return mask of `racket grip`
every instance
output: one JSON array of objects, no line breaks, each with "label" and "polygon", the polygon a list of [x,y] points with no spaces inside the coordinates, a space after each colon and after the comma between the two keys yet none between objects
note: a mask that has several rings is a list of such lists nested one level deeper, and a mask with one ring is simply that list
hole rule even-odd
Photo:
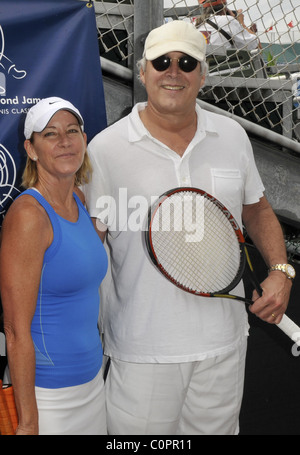
[{"label": "racket grip", "polygon": [[276,325],[299,346],[300,346],[300,327],[295,324],[289,317],[284,314],[282,319],[279,324]]}]

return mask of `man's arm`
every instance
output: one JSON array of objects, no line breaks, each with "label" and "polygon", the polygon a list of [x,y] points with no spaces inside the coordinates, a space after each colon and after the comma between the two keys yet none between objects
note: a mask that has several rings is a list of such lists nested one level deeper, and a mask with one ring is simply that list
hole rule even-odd
[{"label": "man's arm", "polygon": [[[268,268],[272,265],[279,263],[282,264],[287,263],[287,253],[282,230],[279,222],[272,208],[266,198],[262,197],[258,203],[245,205],[243,209],[243,221],[248,234],[260,252]],[[263,290],[263,295],[261,298],[255,290],[253,293],[253,300],[256,302],[251,306],[250,311],[265,321],[272,323],[279,323],[288,306],[292,282],[281,271],[272,271],[261,285]]]}]

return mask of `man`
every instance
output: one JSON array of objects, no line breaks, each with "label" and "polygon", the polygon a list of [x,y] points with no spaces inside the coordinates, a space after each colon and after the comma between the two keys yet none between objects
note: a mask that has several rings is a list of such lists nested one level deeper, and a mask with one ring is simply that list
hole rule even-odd
[{"label": "man", "polygon": [[[269,266],[286,262],[286,251],[280,227],[274,214],[263,194],[264,188],[255,166],[251,146],[244,130],[233,120],[200,109],[196,104],[196,97],[205,80],[205,38],[191,24],[184,21],[173,21],[153,30],[146,39],[143,59],[140,63],[140,78],[148,93],[148,102],[137,104],[130,115],[122,119],[99,134],[90,143],[90,154],[94,170],[92,182],[86,189],[87,205],[102,238],[106,236],[111,258],[111,277],[105,289],[103,322],[105,353],[112,359],[107,381],[108,434],[233,434],[238,432],[238,419],[242,396],[246,345],[248,326],[244,304],[226,299],[209,299],[191,295],[179,289],[163,277],[151,264],[143,243],[143,225],[150,202],[169,189],[181,186],[191,186],[201,188],[220,199],[232,212],[241,225],[243,220]],[[263,283],[264,295],[260,299],[255,292],[252,312],[270,323],[279,322],[287,306],[291,283],[284,273],[274,270]],[[244,292],[240,283],[233,293]]]},{"label": "man", "polygon": [[206,38],[208,43],[212,45],[217,49],[245,49],[250,51],[261,47],[259,40],[255,32],[250,28],[245,25],[244,18],[242,10],[232,11],[227,7],[227,0],[198,0],[199,4],[203,7],[203,14],[197,19],[195,24],[199,31],[203,33]]}]

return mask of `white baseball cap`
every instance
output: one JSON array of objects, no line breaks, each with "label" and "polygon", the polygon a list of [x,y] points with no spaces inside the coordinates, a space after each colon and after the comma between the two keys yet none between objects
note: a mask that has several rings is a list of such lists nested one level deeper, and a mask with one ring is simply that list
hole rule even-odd
[{"label": "white baseball cap", "polygon": [[24,127],[24,134],[26,139],[30,139],[33,132],[39,132],[43,131],[54,114],[60,110],[65,110],[69,111],[76,116],[82,129],[83,129],[84,122],[79,110],[68,101],[58,97],[51,97],[40,100],[38,103],[31,107],[26,116]]},{"label": "white baseball cap", "polygon": [[153,60],[169,52],[182,52],[194,58],[199,61],[205,61],[206,43],[204,36],[196,29],[192,23],[181,20],[174,20],[152,30],[148,35],[145,42],[144,53],[144,57],[148,60]]}]

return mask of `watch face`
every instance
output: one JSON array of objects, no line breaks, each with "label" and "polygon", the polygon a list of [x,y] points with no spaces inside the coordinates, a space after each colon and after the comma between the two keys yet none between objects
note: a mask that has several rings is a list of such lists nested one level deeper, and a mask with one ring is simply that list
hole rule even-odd
[{"label": "watch face", "polygon": [[287,273],[288,273],[290,277],[294,278],[295,276],[295,272],[294,268],[290,265],[288,263],[287,268]]}]

